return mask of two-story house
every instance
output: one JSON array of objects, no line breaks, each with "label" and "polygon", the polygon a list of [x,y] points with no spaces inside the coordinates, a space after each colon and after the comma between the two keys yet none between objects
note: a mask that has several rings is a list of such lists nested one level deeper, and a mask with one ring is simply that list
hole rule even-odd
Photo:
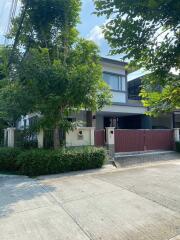
[{"label": "two-story house", "polygon": [[111,126],[120,129],[135,129],[150,128],[149,120],[145,113],[147,109],[143,107],[139,99],[135,100],[128,98],[128,87],[127,72],[125,68],[126,63],[117,60],[113,60],[108,58],[102,58],[103,74],[103,78],[106,83],[109,84],[113,95],[112,100],[112,105],[104,107],[101,112],[96,112],[96,129],[102,129]]},{"label": "two-story house", "polygon": [[[81,121],[84,126],[93,126],[97,129],[103,129],[107,127],[114,127],[118,129],[136,129],[169,128],[173,128],[173,121],[176,122],[176,127],[180,126],[180,115],[176,116],[172,114],[158,118],[151,118],[146,115],[145,114],[147,110],[142,104],[138,95],[139,95],[141,82],[140,78],[134,78],[128,77],[127,72],[125,69],[126,63],[118,60],[114,60],[109,58],[102,58],[101,60],[103,68],[103,78],[106,83],[110,86],[112,93],[112,105],[104,107],[101,111],[93,114],[89,112],[83,111],[75,115],[69,116],[69,121]],[[18,128],[23,128],[33,123],[35,114],[24,116],[18,124]]]}]

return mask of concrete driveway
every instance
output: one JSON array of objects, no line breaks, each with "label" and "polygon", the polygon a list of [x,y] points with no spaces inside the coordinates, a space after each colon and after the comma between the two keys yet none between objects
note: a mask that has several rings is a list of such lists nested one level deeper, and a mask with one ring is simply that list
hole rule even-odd
[{"label": "concrete driveway", "polygon": [[82,173],[78,175],[71,175],[67,176],[61,175],[42,178],[38,180],[34,180],[24,177],[10,176],[0,175],[0,240],[90,240],[165,240],[180,240],[180,161],[173,161],[163,164],[138,168],[105,172],[97,171],[93,173]]}]

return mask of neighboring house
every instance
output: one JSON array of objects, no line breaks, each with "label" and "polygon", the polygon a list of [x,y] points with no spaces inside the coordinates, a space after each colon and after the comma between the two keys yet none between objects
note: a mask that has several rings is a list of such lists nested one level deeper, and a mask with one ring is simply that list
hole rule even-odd
[{"label": "neighboring house", "polygon": [[[141,83],[141,79],[136,77],[132,78],[133,77],[128,77],[127,73],[125,69],[126,63],[108,58],[102,58],[103,74],[103,78],[106,83],[110,86],[112,93],[112,105],[104,107],[101,111],[94,114],[89,113],[91,112],[81,111],[78,115],[69,116],[69,121],[82,121],[84,125],[93,126],[97,129],[103,129],[107,127],[114,127],[118,129],[144,129],[161,128],[165,128],[180,127],[180,113],[173,114],[154,119],[147,116],[145,114],[147,110],[141,103],[139,95]],[[22,128],[27,127],[35,120],[35,114],[31,114],[21,119],[21,120],[18,124],[18,128]]]},{"label": "neighboring house", "polygon": [[33,113],[33,114],[26,115],[24,118],[23,116],[19,122],[18,120],[16,127],[19,129],[25,129],[29,127],[29,126],[34,124],[37,119],[40,115],[40,114]]}]

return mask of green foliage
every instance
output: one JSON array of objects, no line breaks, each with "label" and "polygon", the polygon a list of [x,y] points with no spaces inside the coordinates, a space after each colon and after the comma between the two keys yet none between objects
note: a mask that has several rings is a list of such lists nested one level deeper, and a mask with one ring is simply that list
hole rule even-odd
[{"label": "green foliage", "polygon": [[2,128],[1,121],[0,122],[0,146],[4,146],[5,145],[4,142],[4,128]]},{"label": "green foliage", "polygon": [[32,102],[33,100],[29,95],[25,89],[23,87],[18,81],[17,68],[16,68],[20,58],[20,53],[15,52],[15,54],[16,62],[15,60],[11,70],[8,66],[8,62],[10,57],[11,49],[10,47],[0,47],[0,118],[1,126],[3,122],[3,128],[6,128],[8,126],[14,126],[17,120],[23,115],[31,111],[30,107],[32,106]]},{"label": "green foliage", "polygon": [[60,128],[66,131],[73,129],[74,125],[66,120],[69,115],[84,109],[94,111],[100,109],[105,105],[110,103],[110,91],[108,87],[104,82],[102,78],[102,69],[99,56],[99,50],[93,42],[80,38],[77,29],[77,25],[79,22],[79,15],[81,4],[81,0],[36,0],[28,1],[22,0],[22,10],[19,16],[14,20],[12,30],[8,38],[15,38],[17,42],[15,43],[16,48],[14,52],[16,56],[11,57],[12,62],[8,79],[12,78],[15,81],[9,81],[6,87],[0,91],[0,113],[11,122],[15,122],[22,115],[29,113],[36,112],[41,114],[41,118],[39,119],[37,128],[54,129],[54,145],[56,148],[60,145],[57,133]]},{"label": "green foliage", "polygon": [[[126,59],[131,59],[131,65],[140,68],[142,67],[151,72],[146,79],[142,93],[145,105],[150,107],[151,114],[155,114],[166,111],[171,111],[179,107],[180,103],[178,95],[180,90],[180,79],[179,75],[180,63],[180,13],[180,0],[138,0],[134,1],[130,0],[111,0],[94,0],[96,7],[97,15],[105,15],[108,20],[104,28],[105,37],[109,42],[112,49],[111,54],[124,54]],[[170,73],[173,69],[177,71],[177,77],[173,76]],[[164,89],[163,92],[154,90],[158,86],[161,90]],[[160,105],[156,104],[160,99]]]},{"label": "green foliage", "polygon": [[180,153],[180,142],[176,142],[176,151]]},{"label": "green foliage", "polygon": [[7,47],[0,46],[0,88],[2,87],[4,82],[3,83],[3,79],[5,79],[7,77],[8,73],[8,61],[10,53],[10,51],[11,49]]},{"label": "green foliage", "polygon": [[75,38],[77,37],[77,33],[76,26],[80,21],[79,17],[79,13],[81,8],[81,0],[68,0],[70,1],[62,0],[34,0],[28,1],[28,5],[26,0],[22,0],[22,10],[20,16],[15,20],[14,24],[14,28],[12,31],[12,35],[16,35],[18,25],[20,21],[24,9],[26,9],[25,19],[23,23],[20,37],[19,42],[27,47],[37,47],[48,48],[56,54],[59,50],[65,52],[62,45],[60,50],[60,42],[66,42],[66,46],[73,43]]},{"label": "green foliage", "polygon": [[23,115],[27,114],[26,113],[31,111],[31,106],[34,101],[28,93],[26,89],[21,85],[20,85],[18,81],[12,81],[14,82],[9,82],[8,81],[4,87],[0,89],[0,118],[4,121],[5,121],[7,126],[15,126],[16,121]]},{"label": "green foliage", "polygon": [[11,126],[12,123],[15,117],[17,116],[16,111],[17,110],[15,106],[15,104],[14,103],[12,107],[12,102],[11,89],[9,85],[10,83],[10,73],[8,67],[8,62],[11,50],[11,48],[7,47],[0,46],[0,129],[6,128],[7,126]]},{"label": "green foliage", "polygon": [[16,171],[18,170],[17,161],[17,157],[20,153],[20,150],[19,149],[11,148],[0,148],[0,171],[9,171],[11,172]]},{"label": "green foliage", "polygon": [[[169,78],[169,83],[166,84],[163,88],[160,86],[155,85],[153,81],[154,77],[153,76],[149,76],[149,77],[144,79],[142,88],[141,92],[142,100],[144,106],[150,109],[150,111],[146,113],[151,116],[158,116],[160,112],[161,113],[171,112],[172,110],[180,108],[180,79],[177,77],[170,75]],[[149,86],[149,80],[151,84]]]},{"label": "green foliage", "polygon": [[31,176],[35,176],[49,174],[63,173],[65,172],[82,170],[98,168],[102,167],[102,166],[106,159],[106,153],[104,149],[98,149],[94,147],[84,147],[80,148],[74,148],[64,149],[57,151],[45,150],[41,149],[31,150],[24,150],[12,148],[0,148],[0,171],[4,171],[15,172],[26,175]]},{"label": "green foliage", "polygon": [[25,175],[32,176],[61,173],[71,171],[76,171],[81,170],[98,168],[102,167],[106,157],[105,150],[101,149],[93,148],[84,148],[82,149],[65,149],[60,151],[38,150],[33,150],[24,152],[18,156],[18,160],[17,160],[20,171],[20,173]]},{"label": "green foliage", "polygon": [[41,125],[44,127],[53,128],[57,125],[64,129],[70,129],[71,123],[65,120],[64,117],[67,116],[73,112],[76,112],[84,108],[94,110],[96,110],[101,107],[106,103],[109,103],[108,94],[108,88],[102,79],[101,75],[102,71],[99,60],[97,47],[91,42],[80,40],[77,44],[75,49],[72,50],[68,58],[68,65],[64,65],[61,60],[54,60],[53,62],[49,62],[49,51],[46,49],[32,49],[24,61],[20,64],[19,75],[20,81],[23,86],[24,91],[27,91],[30,99],[33,99],[31,110],[35,112],[41,112],[42,116],[41,121]]}]

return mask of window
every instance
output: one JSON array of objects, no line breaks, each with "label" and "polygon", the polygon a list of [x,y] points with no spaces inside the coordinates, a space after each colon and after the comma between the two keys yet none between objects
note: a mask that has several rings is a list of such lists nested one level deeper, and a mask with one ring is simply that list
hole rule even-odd
[{"label": "window", "polygon": [[142,98],[139,96],[141,89],[141,83],[140,79],[135,79],[137,80],[133,80],[129,82],[128,83],[128,95],[129,99],[135,100],[139,100]]},{"label": "window", "polygon": [[104,72],[103,74],[103,78],[106,83],[110,86],[112,90],[123,91],[127,90],[126,89],[125,84],[125,77],[117,74],[109,73]]}]

